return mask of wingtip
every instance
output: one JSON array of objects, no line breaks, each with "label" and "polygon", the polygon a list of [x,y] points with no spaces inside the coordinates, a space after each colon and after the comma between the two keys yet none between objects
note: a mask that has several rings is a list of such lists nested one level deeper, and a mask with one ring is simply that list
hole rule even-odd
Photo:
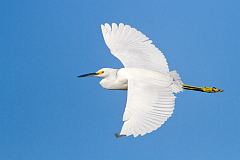
[{"label": "wingtip", "polygon": [[106,26],[110,26],[110,24],[108,23],[104,23],[105,28]]},{"label": "wingtip", "polygon": [[105,27],[104,24],[101,24],[101,28],[102,32],[105,31]]},{"label": "wingtip", "polygon": [[126,25],[123,23],[122,22],[118,23],[112,22],[114,23],[105,23],[101,24],[101,28],[102,30],[106,28],[108,29],[112,29],[113,27],[117,27],[121,26],[122,27],[127,26],[131,28],[131,26],[127,25]]},{"label": "wingtip", "polygon": [[125,135],[121,135],[120,133],[116,133],[114,134],[117,139],[123,137],[127,136]]},{"label": "wingtip", "polygon": [[112,30],[110,24],[106,23],[104,24],[106,25],[104,25],[106,29],[106,30],[111,31]]}]

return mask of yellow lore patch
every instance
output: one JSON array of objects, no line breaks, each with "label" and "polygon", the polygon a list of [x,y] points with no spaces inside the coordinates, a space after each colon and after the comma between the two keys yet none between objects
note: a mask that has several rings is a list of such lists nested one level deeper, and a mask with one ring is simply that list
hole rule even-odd
[{"label": "yellow lore patch", "polygon": [[104,73],[104,71],[100,70],[95,73],[98,75],[100,75]]}]

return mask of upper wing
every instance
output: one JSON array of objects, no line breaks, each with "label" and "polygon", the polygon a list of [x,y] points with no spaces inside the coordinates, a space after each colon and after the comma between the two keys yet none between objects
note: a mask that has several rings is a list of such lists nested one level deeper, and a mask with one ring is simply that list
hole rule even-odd
[{"label": "upper wing", "polygon": [[175,101],[175,96],[173,95],[171,87],[169,86],[170,82],[169,80],[163,78],[161,79],[144,78],[139,80],[128,79],[128,92],[127,103],[124,114],[123,119],[124,123],[120,133],[120,135],[125,135],[127,136],[132,135],[135,137],[139,135],[143,135],[151,132],[155,130],[161,126],[172,114],[174,109]]},{"label": "upper wing", "polygon": [[112,27],[108,24],[106,23],[105,25],[101,25],[101,27],[104,39],[106,44],[110,50],[112,54],[116,57],[122,62],[125,67],[142,68],[160,72],[169,72],[168,64],[167,63],[166,59],[160,50],[152,44],[152,41],[147,37],[139,31],[138,32],[135,28],[131,28],[129,25],[125,25],[121,23],[118,25],[114,23],[113,22]]}]

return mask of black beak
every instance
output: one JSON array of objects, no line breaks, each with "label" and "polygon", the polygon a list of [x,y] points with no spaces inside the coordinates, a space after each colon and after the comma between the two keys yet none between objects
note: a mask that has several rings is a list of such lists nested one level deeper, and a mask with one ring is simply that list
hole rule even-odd
[{"label": "black beak", "polygon": [[89,74],[85,74],[77,76],[79,78],[84,77],[97,75],[97,73],[87,73]]}]

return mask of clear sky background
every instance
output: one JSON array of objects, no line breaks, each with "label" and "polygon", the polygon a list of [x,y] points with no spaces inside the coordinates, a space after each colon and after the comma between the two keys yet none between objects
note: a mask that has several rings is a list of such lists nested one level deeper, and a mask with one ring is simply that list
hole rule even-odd
[{"label": "clear sky background", "polygon": [[[80,160],[117,160],[128,159],[143,160],[147,159],[156,160],[171,160],[175,159],[182,160],[192,159],[197,160],[235,160],[240,158],[240,96],[239,92],[240,26],[240,2],[236,0],[203,0],[199,1],[185,0],[172,1],[162,0],[143,1],[139,0],[120,0],[116,1],[96,0],[43,0],[39,1],[29,0],[0,0],[0,7],[0,160]],[[121,68],[121,63],[111,55],[103,40],[99,25],[106,22],[122,22],[135,27],[150,37],[166,56],[171,70],[177,69],[186,84],[214,86],[224,89],[224,93],[212,94],[186,91],[177,95],[175,113],[159,130],[143,137],[135,138],[130,137],[115,139],[114,134],[121,129],[123,112],[126,100],[126,91],[108,91],[101,88],[98,83],[99,79],[95,78],[77,79],[76,75],[97,70],[103,67]]]}]

